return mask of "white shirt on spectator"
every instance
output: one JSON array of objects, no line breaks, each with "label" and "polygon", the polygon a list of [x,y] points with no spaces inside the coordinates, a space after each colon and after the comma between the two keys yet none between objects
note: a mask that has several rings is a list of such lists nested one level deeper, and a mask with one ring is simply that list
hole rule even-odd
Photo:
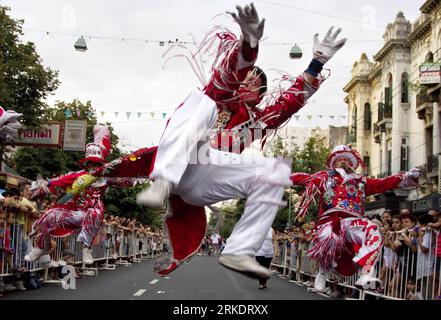
[{"label": "white shirt on spectator", "polygon": [[397,255],[396,254],[392,249],[388,247],[384,247],[383,252],[384,266],[387,268],[393,268],[394,264],[395,263],[397,259]]},{"label": "white shirt on spectator", "polygon": [[418,245],[417,262],[417,269],[416,278],[419,279],[432,275],[435,257],[436,240],[436,236],[434,232],[430,231],[426,231],[423,237],[422,245],[430,251],[426,253],[422,252],[420,245]]},{"label": "white shirt on spectator", "polygon": [[272,239],[273,232],[273,228],[270,228],[268,232],[261,248],[260,248],[256,254],[256,256],[263,256],[269,258],[274,257],[274,247]]},{"label": "white shirt on spectator", "polygon": [[219,242],[220,235],[216,233],[213,233],[211,236],[212,245],[213,244],[218,244]]}]

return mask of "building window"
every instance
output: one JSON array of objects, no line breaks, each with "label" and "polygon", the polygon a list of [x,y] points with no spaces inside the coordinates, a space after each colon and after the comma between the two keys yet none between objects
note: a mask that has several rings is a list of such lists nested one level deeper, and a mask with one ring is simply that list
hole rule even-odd
[{"label": "building window", "polygon": [[365,156],[364,158],[363,156],[363,162],[365,163],[366,167],[366,172],[369,176],[370,172],[370,158],[369,156]]},{"label": "building window", "polygon": [[388,150],[387,153],[387,169],[386,176],[388,176],[392,174],[392,150]]},{"label": "building window", "polygon": [[402,74],[401,83],[401,102],[404,103],[409,103],[409,80],[407,72]]},{"label": "building window", "polygon": [[400,151],[400,171],[408,171],[409,169],[409,148],[407,140],[407,138],[402,138],[401,146]]},{"label": "building window", "polygon": [[367,103],[365,104],[364,113],[364,130],[371,130],[371,107],[369,103]]},{"label": "building window", "polygon": [[384,93],[384,115],[383,113],[384,118],[392,118],[392,100],[393,96],[392,95],[392,91],[393,79],[391,74],[389,73],[388,77],[387,78],[387,83],[388,87],[385,88]]},{"label": "building window", "polygon": [[430,50],[426,56],[425,62],[433,63],[434,61],[434,56],[432,52]]},{"label": "building window", "polygon": [[351,131],[352,138],[352,142],[357,142],[357,126],[358,116],[357,107],[355,104],[352,119],[352,133]]}]

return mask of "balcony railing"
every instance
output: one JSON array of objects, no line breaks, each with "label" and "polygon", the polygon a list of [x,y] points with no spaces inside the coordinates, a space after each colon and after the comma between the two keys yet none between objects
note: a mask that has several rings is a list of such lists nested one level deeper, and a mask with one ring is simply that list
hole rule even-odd
[{"label": "balcony railing", "polygon": [[438,175],[439,163],[438,157],[440,157],[441,153],[437,153],[439,154],[432,155],[428,157],[427,164],[427,171],[429,174]]},{"label": "balcony railing", "polygon": [[375,141],[375,143],[380,143],[381,139],[381,134],[380,129],[377,123],[374,123],[373,128],[373,133]]},{"label": "balcony railing", "polygon": [[392,117],[392,105],[385,104],[381,103],[379,103],[378,106],[378,122],[381,122],[385,120],[393,118]]},{"label": "balcony railing", "polygon": [[429,109],[433,108],[432,101],[433,101],[431,96],[424,93],[418,93],[416,97],[416,111],[418,115],[418,118],[421,119],[421,120],[425,118],[426,111],[430,111]]}]

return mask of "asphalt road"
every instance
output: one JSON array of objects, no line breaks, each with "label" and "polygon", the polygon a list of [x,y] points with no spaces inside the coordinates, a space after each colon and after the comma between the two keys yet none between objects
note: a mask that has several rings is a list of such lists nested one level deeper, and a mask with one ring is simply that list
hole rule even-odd
[{"label": "asphalt road", "polygon": [[30,299],[45,300],[63,300],[68,299],[105,300],[312,300],[327,299],[314,293],[307,292],[306,288],[290,282],[274,273],[268,283],[268,289],[258,290],[258,281],[224,268],[218,264],[216,257],[205,257],[197,256],[180,267],[168,276],[163,278],[153,273],[153,260],[133,264],[129,267],[119,266],[113,271],[103,270],[95,277],[84,277],[76,280],[76,289],[65,290],[58,284],[47,284],[42,288],[37,290],[19,291],[5,294],[0,300],[26,300]]}]

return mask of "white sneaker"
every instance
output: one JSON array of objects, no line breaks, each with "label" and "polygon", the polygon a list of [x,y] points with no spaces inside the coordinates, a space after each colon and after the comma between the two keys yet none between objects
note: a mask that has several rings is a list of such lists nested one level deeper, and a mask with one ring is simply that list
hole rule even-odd
[{"label": "white sneaker", "polygon": [[82,260],[85,264],[90,265],[94,263],[93,257],[92,257],[91,253],[91,249],[89,249],[85,247],[82,252]]},{"label": "white sneaker", "polygon": [[156,179],[150,187],[137,194],[137,201],[136,199],[137,204],[144,205],[153,208],[160,208],[164,207],[165,202],[169,195],[172,187],[172,185],[169,181],[162,179]]},{"label": "white sneaker", "polygon": [[59,266],[63,266],[62,267],[67,265],[67,262],[63,260],[59,260],[56,262]]},{"label": "white sneaker", "polygon": [[49,265],[49,268],[55,268],[59,267],[58,263],[53,260],[52,259]]},{"label": "white sneaker", "polygon": [[328,274],[324,272],[319,272],[316,277],[314,283],[314,287],[318,292],[322,292],[322,293],[326,291],[326,281],[328,277]]},{"label": "white sneaker", "polygon": [[44,254],[44,250],[39,248],[33,248],[31,252],[24,257],[25,261],[30,262],[34,261],[38,259]]},{"label": "white sneaker", "polygon": [[376,278],[374,275],[374,268],[370,268],[372,269],[368,272],[362,272],[361,276],[359,278],[355,283],[355,286],[361,287],[366,290],[369,289],[375,290],[377,286],[377,285],[381,285],[381,283],[380,279]]},{"label": "white sneaker", "polygon": [[246,255],[221,255],[219,258],[219,263],[226,267],[242,273],[251,277],[259,279],[267,279],[271,277],[271,273],[268,269],[261,266],[252,256]]},{"label": "white sneaker", "polygon": [[22,291],[26,291],[27,290],[24,286],[23,281],[18,281],[15,285],[18,289],[18,290]]},{"label": "white sneaker", "polygon": [[308,281],[303,282],[303,285],[308,287],[311,286],[312,282],[308,280]]}]

